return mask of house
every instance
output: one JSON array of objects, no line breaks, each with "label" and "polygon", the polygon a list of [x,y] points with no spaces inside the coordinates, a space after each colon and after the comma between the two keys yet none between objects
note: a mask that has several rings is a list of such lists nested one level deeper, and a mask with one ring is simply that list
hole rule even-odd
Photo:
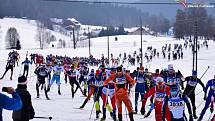
[{"label": "house", "polygon": [[168,36],[174,36],[174,31],[172,26],[168,31]]},{"label": "house", "polygon": [[[137,28],[132,28],[129,32],[128,30],[128,35],[141,35],[141,28],[139,27],[135,27]],[[151,35],[151,32],[149,31],[150,30],[144,27],[142,29],[142,34],[145,35]]]},{"label": "house", "polygon": [[81,26],[80,21],[79,23],[76,19],[72,18],[69,18],[63,22],[62,27],[69,31],[72,31],[74,27],[75,30],[80,30]]}]

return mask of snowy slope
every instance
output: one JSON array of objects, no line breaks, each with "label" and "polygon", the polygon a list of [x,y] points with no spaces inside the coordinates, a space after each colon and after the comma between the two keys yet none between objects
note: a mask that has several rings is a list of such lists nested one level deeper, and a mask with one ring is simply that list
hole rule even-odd
[{"label": "snowy slope", "polygon": [[[95,109],[92,115],[92,119],[89,119],[91,110],[93,105],[93,101],[92,98],[83,110],[75,109],[81,105],[84,100],[84,97],[81,97],[81,94],[78,90],[78,92],[74,99],[71,98],[70,85],[66,85],[61,77],[62,83],[61,87],[62,89],[62,94],[60,97],[57,93],[57,86],[54,84],[49,94],[50,100],[46,100],[43,92],[40,99],[36,99],[36,90],[35,88],[36,78],[33,72],[35,67],[34,64],[30,70],[29,74],[30,76],[28,85],[28,89],[32,96],[32,100],[34,108],[35,108],[36,116],[52,116],[54,121],[93,121],[95,118]],[[186,49],[188,50],[184,50],[184,59],[182,60],[171,61],[165,60],[161,57],[159,58],[155,58],[152,62],[148,63],[144,59],[144,66],[149,68],[149,71],[153,71],[157,68],[161,69],[165,67],[171,63],[174,65],[175,70],[180,69],[183,75],[187,76],[191,74],[192,64],[192,54],[190,49]],[[205,48],[201,48],[198,54],[199,58],[198,65],[198,78],[202,75],[207,66],[211,67],[202,79],[205,84],[209,79],[213,78],[215,67],[215,42],[210,41],[208,50]],[[126,35],[122,36],[117,36],[119,41],[115,41],[115,36],[110,37],[110,53],[113,53],[114,56],[118,56],[119,53],[133,53],[134,50],[138,51],[138,49],[140,46],[140,36],[132,35]],[[51,54],[49,53],[55,54],[73,56],[88,56],[88,48],[79,48],[75,50],[70,48],[64,49],[46,49],[42,50],[36,49],[27,49],[28,47],[31,48],[38,45],[31,43],[25,42],[27,38],[22,42],[26,44],[26,49],[19,51],[21,58],[20,60],[24,60],[26,52],[27,50],[30,53],[40,53],[44,55]],[[169,37],[155,37],[147,35],[148,36],[143,36],[143,50],[146,50],[146,46],[151,46],[155,47],[159,51],[161,51],[161,47],[165,44],[183,43],[183,41],[179,41]],[[107,37],[103,37],[99,38],[91,39],[92,45],[91,49],[92,53],[95,57],[99,57],[103,54],[107,55]],[[9,81],[9,71],[4,79],[0,81],[0,89],[4,86],[11,86],[16,87],[18,74],[22,73],[22,67],[20,66],[15,68],[14,76],[13,81]],[[0,71],[0,75],[3,74],[7,56],[9,50],[0,50],[0,66],[3,67]],[[199,115],[202,109],[203,109],[204,103],[200,103],[203,101],[203,93],[200,93],[196,98],[197,114]],[[154,111],[150,117],[145,119],[140,119],[144,117],[138,114],[134,116],[136,121],[154,121]],[[11,121],[11,111],[3,110],[4,121]],[[208,109],[204,117],[204,121],[208,120],[210,113]],[[22,37],[27,30],[20,29],[20,36]],[[34,30],[30,31],[33,28],[25,28],[30,30],[29,31],[28,35],[34,34]],[[197,93],[203,89],[198,84],[196,91]],[[123,116],[123,120],[126,121],[125,108],[123,108],[124,115]],[[107,121],[111,121],[110,115],[107,112]],[[134,104],[134,93],[131,93],[130,97],[131,97]],[[137,67],[134,67],[125,65],[131,70]],[[35,119],[31,121],[44,121],[46,120]],[[22,26],[22,22],[18,22],[17,27],[18,25]],[[16,22],[12,23],[15,24]],[[34,38],[29,39],[30,40]]]},{"label": "snowy slope", "polygon": [[[39,42],[34,40],[37,33],[37,28],[35,20],[20,19],[16,18],[3,18],[5,19],[0,19],[0,23],[2,34],[1,32],[0,44],[1,42],[0,49],[4,49],[5,47],[5,39],[7,30],[11,27],[15,27],[17,30],[20,36],[21,45],[23,49],[38,48],[39,48]],[[63,35],[53,31],[49,30],[55,36],[57,40],[61,39],[67,41],[65,42],[69,42],[71,40],[70,37]]]}]

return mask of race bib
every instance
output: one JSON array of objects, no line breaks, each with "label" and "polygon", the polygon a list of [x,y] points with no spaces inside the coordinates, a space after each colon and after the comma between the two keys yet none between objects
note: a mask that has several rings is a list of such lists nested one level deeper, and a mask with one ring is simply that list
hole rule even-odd
[{"label": "race bib", "polygon": [[95,84],[94,85],[98,87],[100,87],[104,86],[104,82],[102,81],[95,81]]},{"label": "race bib", "polygon": [[116,78],[116,84],[125,84],[126,82],[126,78],[124,77],[120,77],[122,78]]},{"label": "race bib", "polygon": [[167,78],[167,84],[170,85],[176,84],[177,82],[175,77],[171,78]]},{"label": "race bib", "polygon": [[157,101],[163,102],[162,101],[164,100],[165,96],[165,92],[161,93],[162,92],[156,92],[155,99]]},{"label": "race bib", "polygon": [[137,77],[137,82],[140,83],[144,83],[145,82],[144,77]]},{"label": "race bib", "polygon": [[175,100],[171,101],[173,100],[168,101],[168,107],[170,111],[171,111],[174,118],[178,119],[183,118],[183,114],[185,106],[185,102],[183,100],[179,99],[180,100]]},{"label": "race bib", "polygon": [[197,82],[195,81],[188,81],[188,85],[195,87],[197,84]]}]

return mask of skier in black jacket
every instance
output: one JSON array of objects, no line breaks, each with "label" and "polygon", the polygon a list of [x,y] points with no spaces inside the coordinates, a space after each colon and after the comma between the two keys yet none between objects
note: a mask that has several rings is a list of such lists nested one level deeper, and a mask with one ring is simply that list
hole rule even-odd
[{"label": "skier in black jacket", "polygon": [[45,88],[44,89],[45,95],[48,101],[49,99],[47,92],[46,85],[45,86],[46,80],[46,79],[49,75],[50,74],[48,70],[45,66],[46,65],[41,65],[37,67],[34,72],[37,76],[36,89],[37,93],[37,97],[38,99],[40,95],[39,92],[39,87],[42,86],[41,89]]},{"label": "skier in black jacket", "polygon": [[10,61],[9,59],[6,65],[6,69],[3,75],[0,79],[0,80],[3,79],[8,70],[11,70],[11,73],[10,80],[12,80],[13,73],[14,63],[15,65],[14,60],[10,59]]},{"label": "skier in black jacket", "polygon": [[198,78],[197,77],[197,71],[193,71],[192,74],[192,76],[189,76],[185,78],[185,80],[187,83],[186,87],[183,93],[185,95],[190,98],[192,106],[193,114],[194,119],[197,119],[198,118],[196,114],[195,98],[195,89],[198,83],[202,86],[203,90],[205,90],[205,87],[201,80]]}]

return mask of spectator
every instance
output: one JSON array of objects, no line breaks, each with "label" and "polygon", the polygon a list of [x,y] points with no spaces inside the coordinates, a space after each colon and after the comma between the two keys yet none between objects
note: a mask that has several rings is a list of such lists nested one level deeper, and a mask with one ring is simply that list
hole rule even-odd
[{"label": "spectator", "polygon": [[33,108],[31,100],[31,96],[29,92],[27,90],[27,79],[26,77],[22,75],[22,76],[18,78],[18,83],[16,91],[19,95],[20,96],[23,103],[23,107],[19,110],[17,111],[13,111],[13,116],[12,114],[13,121],[29,121],[29,120],[34,118],[35,113]]}]

